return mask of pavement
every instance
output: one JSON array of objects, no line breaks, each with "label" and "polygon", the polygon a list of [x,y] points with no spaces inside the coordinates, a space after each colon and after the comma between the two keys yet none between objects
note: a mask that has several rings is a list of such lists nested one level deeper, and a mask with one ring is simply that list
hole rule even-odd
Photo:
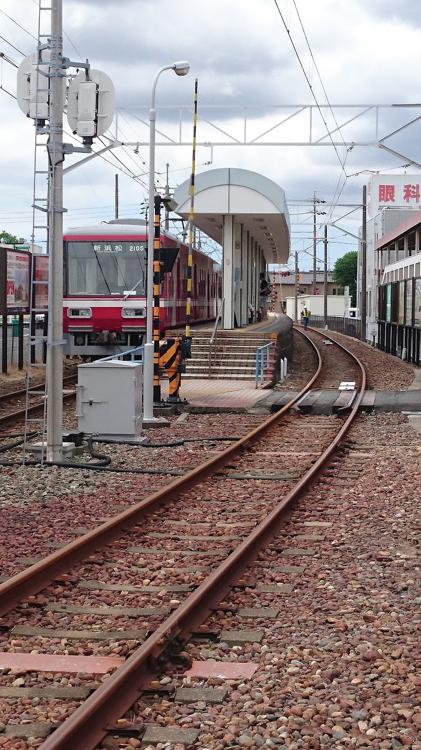
[{"label": "pavement", "polygon": [[[183,380],[180,393],[182,398],[188,400],[189,410],[218,411],[246,411],[258,409],[263,413],[276,411],[298,392],[289,390],[256,389],[253,381],[237,381],[222,379],[211,380],[205,379]],[[383,412],[407,412],[421,415],[421,388],[416,390],[394,391],[366,391],[361,407],[365,411],[371,410]],[[342,393],[335,389],[314,389],[301,399],[300,408],[303,412],[315,414],[332,414],[342,407],[346,407],[351,396],[348,392]],[[161,381],[163,399],[167,396],[168,381]]]},{"label": "pavement", "polygon": [[[254,407],[258,402],[267,397],[268,391],[255,387],[254,381],[246,381],[222,379],[211,380],[207,379],[184,379],[181,386],[180,395],[182,399],[186,399],[191,407],[195,409],[201,409],[222,411],[227,410],[238,410],[245,411]],[[162,379],[162,397],[166,399],[168,391],[168,381]]]},{"label": "pavement", "polygon": [[408,390],[421,390],[421,369],[419,366],[418,368],[414,368],[414,378],[412,382],[408,387]]}]

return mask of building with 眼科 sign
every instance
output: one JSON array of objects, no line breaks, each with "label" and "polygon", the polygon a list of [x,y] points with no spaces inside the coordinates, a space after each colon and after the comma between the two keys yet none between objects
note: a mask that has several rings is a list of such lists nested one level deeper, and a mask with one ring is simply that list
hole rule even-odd
[{"label": "building with \u773c\u79d1 sign", "polygon": [[[367,235],[366,258],[367,265],[366,286],[366,300],[367,322],[365,336],[362,332],[362,337],[371,342],[377,344],[380,330],[378,325],[379,315],[380,289],[382,285],[383,271],[380,261],[385,262],[381,258],[377,249],[383,238],[391,236],[406,222],[412,223],[416,216],[421,210],[421,176],[414,174],[375,174],[370,179],[367,192]],[[362,253],[360,244],[359,253],[357,288],[357,307],[361,311],[361,273]]]},{"label": "building with \u773c\u79d1 sign", "polygon": [[421,365],[421,211],[414,211],[411,215],[376,241],[375,250],[377,256],[378,274],[378,346],[383,350],[415,364]]},{"label": "building with \u773c\u79d1 sign", "polygon": [[369,219],[375,216],[383,209],[416,209],[421,210],[421,179],[419,175],[409,174],[396,174],[392,175],[376,174],[370,180],[368,188],[367,211]]}]

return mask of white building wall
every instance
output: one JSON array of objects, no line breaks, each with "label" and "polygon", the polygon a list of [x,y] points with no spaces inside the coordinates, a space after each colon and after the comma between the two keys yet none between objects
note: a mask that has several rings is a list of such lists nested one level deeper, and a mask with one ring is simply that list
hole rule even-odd
[{"label": "white building wall", "polygon": [[[379,213],[367,221],[367,273],[366,277],[367,291],[366,307],[367,311],[367,324],[366,339],[371,342],[377,339],[378,291],[379,280],[378,267],[378,253],[375,248],[376,242],[387,233],[391,231],[411,216],[412,211],[403,209],[382,209]],[[361,244],[359,250],[357,282],[357,305],[359,312],[361,309]]]},{"label": "white building wall", "polygon": [[[300,321],[301,317],[301,313],[306,306],[312,315],[323,316],[324,312],[324,299],[322,295],[300,295],[298,298],[298,320]],[[328,316],[337,316],[342,317],[347,315],[350,305],[350,298],[348,294],[345,295],[327,295],[327,312]],[[294,320],[295,302],[295,297],[286,297],[286,314]]]}]

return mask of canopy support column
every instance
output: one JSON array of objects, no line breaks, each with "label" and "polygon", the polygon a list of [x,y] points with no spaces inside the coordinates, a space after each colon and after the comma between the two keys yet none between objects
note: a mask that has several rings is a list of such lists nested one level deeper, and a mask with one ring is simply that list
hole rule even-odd
[{"label": "canopy support column", "polygon": [[234,275],[233,271],[234,267],[234,216],[225,214],[223,228],[223,297],[225,301],[224,305],[223,324],[223,328],[227,330],[232,330],[234,326]]}]

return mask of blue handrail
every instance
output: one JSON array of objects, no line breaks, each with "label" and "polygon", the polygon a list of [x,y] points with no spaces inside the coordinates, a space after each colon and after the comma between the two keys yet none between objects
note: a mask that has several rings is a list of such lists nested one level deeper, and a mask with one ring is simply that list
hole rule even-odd
[{"label": "blue handrail", "polygon": [[259,347],[256,349],[255,370],[255,387],[257,388],[259,384],[259,379],[261,386],[264,382],[264,378],[265,370],[269,368],[270,360],[270,349],[274,344],[273,340],[267,344]]},{"label": "blue handrail", "polygon": [[142,345],[137,347],[127,350],[105,357],[101,358],[97,361],[103,362],[122,358],[126,356],[130,355],[131,361],[134,361],[135,354],[138,353],[142,355],[142,362],[143,358],[144,346]]}]

